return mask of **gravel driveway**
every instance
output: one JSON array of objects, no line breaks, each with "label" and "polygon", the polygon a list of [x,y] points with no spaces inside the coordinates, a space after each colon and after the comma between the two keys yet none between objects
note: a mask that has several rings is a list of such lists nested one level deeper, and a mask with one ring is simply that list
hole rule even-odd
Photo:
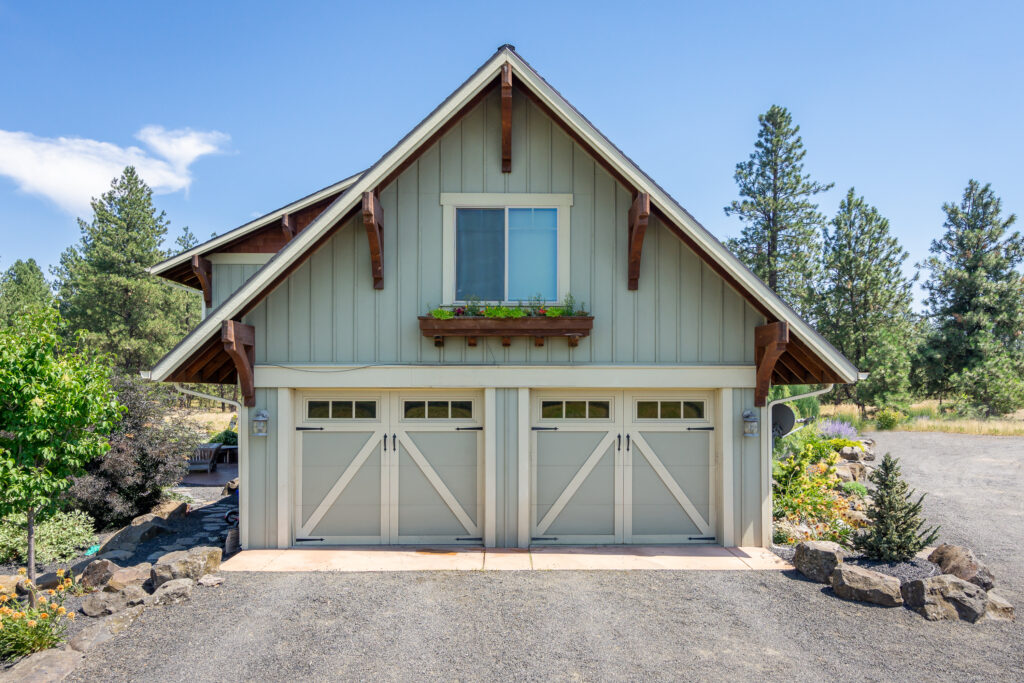
[{"label": "gravel driveway", "polygon": [[[88,655],[72,680],[260,681],[307,680],[556,680],[655,679],[720,680],[724,678],[779,680],[1020,680],[1024,657],[1024,618],[1012,624],[929,623],[906,609],[885,609],[838,601],[823,587],[778,572],[636,572],[495,572],[356,574],[229,574],[223,587],[199,591],[189,605],[148,610],[129,631]],[[1020,489],[1024,483],[1024,439],[889,433],[876,436],[880,447],[902,457],[907,478],[921,490],[929,490],[927,514],[943,526],[943,538],[980,548],[993,568],[1003,595],[1024,609],[1024,581],[1020,553],[1024,538]]]}]

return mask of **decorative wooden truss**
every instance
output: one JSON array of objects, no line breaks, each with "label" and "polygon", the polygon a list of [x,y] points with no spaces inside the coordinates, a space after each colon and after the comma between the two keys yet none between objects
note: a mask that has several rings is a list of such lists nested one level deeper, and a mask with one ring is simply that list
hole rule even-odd
[{"label": "decorative wooden truss", "polygon": [[192,257],[191,266],[192,270],[200,285],[202,291],[205,304],[207,308],[212,308],[212,265],[209,260],[197,254]]},{"label": "decorative wooden truss", "polygon": [[433,338],[436,347],[443,347],[445,337],[466,337],[468,347],[476,346],[478,337],[501,337],[503,346],[511,346],[511,337],[533,337],[535,346],[543,346],[546,337],[566,337],[570,347],[576,347],[581,337],[589,336],[593,326],[593,316],[569,316],[549,317],[535,316],[516,318],[459,317],[445,320],[436,319],[431,316],[419,316],[419,325],[423,336]]},{"label": "decorative wooden truss", "polygon": [[512,72],[511,65],[507,63],[502,66],[501,73],[501,124],[502,146],[502,173],[511,173],[511,130],[512,108]]},{"label": "decorative wooden truss", "polygon": [[382,230],[382,211],[378,196],[373,192],[364,192],[362,202],[362,215],[368,238],[371,261],[371,271],[373,278],[373,289],[383,289],[382,258],[381,234]]},{"label": "decorative wooden truss", "polygon": [[254,380],[254,359],[255,330],[253,326],[243,324],[233,320],[225,320],[222,325],[221,341],[224,349],[234,364],[245,405],[249,407],[255,406]]},{"label": "decorative wooden truss", "polygon": [[756,373],[755,406],[763,407],[766,402],[776,364],[786,350],[789,343],[789,335],[788,322],[774,322],[755,328],[755,357]]},{"label": "decorative wooden truss", "polygon": [[628,290],[637,290],[638,286],[643,242],[651,211],[650,197],[648,193],[638,193],[634,198],[628,217],[628,242],[629,246],[628,257]]},{"label": "decorative wooden truss", "polygon": [[289,240],[293,238],[296,234],[296,223],[291,214],[286,214],[281,217],[281,229],[286,239]]}]

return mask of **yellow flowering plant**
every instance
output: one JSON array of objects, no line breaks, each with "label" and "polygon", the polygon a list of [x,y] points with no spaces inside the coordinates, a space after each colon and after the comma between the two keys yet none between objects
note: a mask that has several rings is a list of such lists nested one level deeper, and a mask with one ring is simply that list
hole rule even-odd
[{"label": "yellow flowering plant", "polygon": [[57,646],[64,641],[68,623],[73,620],[74,614],[62,606],[71,584],[63,582],[55,589],[41,591],[27,582],[28,591],[38,597],[35,607],[29,606],[27,597],[21,598],[16,595],[14,586],[0,586],[0,661],[11,661],[39,651]]}]

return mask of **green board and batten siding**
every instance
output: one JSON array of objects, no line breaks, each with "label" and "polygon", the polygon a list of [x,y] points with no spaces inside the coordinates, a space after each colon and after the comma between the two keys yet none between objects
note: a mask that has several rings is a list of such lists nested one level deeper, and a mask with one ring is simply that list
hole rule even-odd
[{"label": "green board and batten siding", "polygon": [[[352,219],[244,319],[256,329],[256,364],[292,363],[443,364],[580,364],[753,365],[753,330],[764,318],[653,216],[645,238],[639,291],[627,290],[627,215],[631,200],[629,193],[527,98],[514,97],[512,173],[500,173],[500,101],[496,92],[482,102],[381,192],[384,289],[373,290],[366,233],[359,219]],[[419,332],[417,317],[442,301],[442,192],[571,193],[571,291],[596,316],[592,335],[571,350],[564,340],[551,339],[542,347],[534,347],[532,339],[514,338],[510,347],[503,347],[498,339],[481,339],[476,348],[455,337],[439,349]],[[256,408],[270,412],[271,435],[250,438],[246,482],[250,492],[248,545],[251,549],[277,546],[277,515],[277,389],[257,389]],[[742,438],[741,411],[753,405],[753,390],[733,389],[733,415],[720,423],[732,432],[735,543],[762,545],[759,439]],[[497,494],[495,504],[496,545],[516,546],[518,529],[518,390],[498,388],[495,393]],[[218,264],[214,271],[215,306],[252,274],[259,266]]]},{"label": "green board and batten siding", "polygon": [[213,263],[212,268],[212,308],[216,308],[248,280],[254,274],[262,267],[258,264]]}]

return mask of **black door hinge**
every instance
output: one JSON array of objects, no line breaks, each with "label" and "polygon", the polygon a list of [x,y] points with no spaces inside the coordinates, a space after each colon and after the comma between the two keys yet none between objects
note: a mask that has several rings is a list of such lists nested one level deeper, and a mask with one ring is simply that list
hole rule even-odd
[{"label": "black door hinge", "polygon": [[533,426],[535,427],[531,427],[532,431],[557,431],[559,427],[543,427]]},{"label": "black door hinge", "polygon": [[325,429],[322,427],[316,427],[300,426],[296,427],[296,431],[322,431]]},{"label": "black door hinge", "polygon": [[324,538],[320,537],[321,538],[296,538],[295,541],[298,542],[309,542],[316,541],[320,542],[324,541]]},{"label": "black door hinge", "polygon": [[712,431],[715,429],[712,425],[711,427],[688,427],[687,430],[690,431]]}]

